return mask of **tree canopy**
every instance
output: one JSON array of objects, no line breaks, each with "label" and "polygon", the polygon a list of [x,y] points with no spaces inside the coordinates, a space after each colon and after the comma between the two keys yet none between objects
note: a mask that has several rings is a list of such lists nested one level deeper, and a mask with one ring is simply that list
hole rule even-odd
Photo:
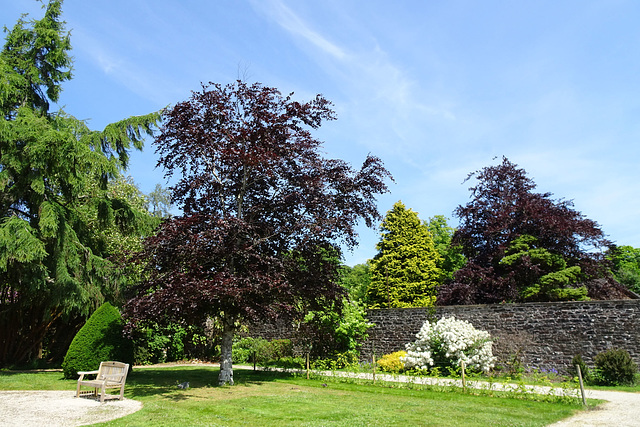
[{"label": "tree canopy", "polygon": [[607,254],[607,258],[612,264],[611,269],[617,281],[624,285],[630,290],[636,294],[640,293],[640,249],[625,245],[610,248]]},{"label": "tree canopy", "polygon": [[466,260],[461,251],[461,247],[452,245],[452,241],[455,229],[449,226],[446,217],[442,215],[436,215],[425,222],[434,242],[434,246],[440,255],[442,261],[437,265],[442,271],[442,282],[453,279],[453,274],[465,264]]},{"label": "tree canopy", "polygon": [[320,151],[321,142],[312,137],[310,131],[319,127],[323,121],[336,118],[329,102],[320,95],[308,102],[299,102],[271,87],[239,81],[225,86],[211,82],[186,100],[166,110],[162,129],[155,142],[162,166],[169,176],[179,173],[180,179],[172,189],[173,200],[184,214],[164,221],[156,236],[147,239],[141,262],[146,263],[148,277],[126,308],[131,323],[163,319],[181,319],[202,323],[210,315],[223,323],[220,383],[233,383],[231,342],[235,328],[242,321],[268,318],[284,313],[302,313],[323,308],[343,299],[344,290],[338,284],[337,242],[352,246],[357,243],[356,224],[361,219],[368,227],[380,218],[375,202],[376,195],[387,191],[385,181],[390,175],[377,157],[368,156],[358,171],[343,161],[323,158]]},{"label": "tree canopy", "polygon": [[571,201],[551,199],[551,193],[534,193],[536,186],[523,170],[504,157],[499,165],[486,167],[469,175],[467,179],[476,178],[478,182],[475,187],[471,187],[472,199],[469,203],[456,209],[455,214],[460,220],[460,226],[454,235],[452,244],[460,245],[469,262],[455,273],[453,282],[442,287],[439,294],[439,304],[495,303],[533,299],[581,299],[585,293],[581,286],[586,286],[586,292],[590,298],[604,298],[619,291],[619,285],[612,281],[602,260],[603,251],[611,245],[598,225],[574,209]]},{"label": "tree canopy", "polygon": [[352,267],[343,264],[340,268],[340,284],[346,289],[351,300],[360,303],[364,306],[368,305],[367,296],[367,292],[370,282],[370,267],[368,263],[358,264]]},{"label": "tree canopy", "polygon": [[51,0],[46,5],[43,19],[27,21],[23,16],[8,33],[0,57],[0,364],[21,363],[37,356],[47,333],[58,320],[71,316],[86,316],[103,302],[105,294],[114,286],[104,230],[116,228],[123,234],[139,231],[135,207],[125,199],[110,192],[109,184],[127,167],[129,149],[142,149],[144,134],[150,134],[159,117],[157,113],[134,117],[109,125],[102,131],[91,131],[86,124],[60,110],[51,112],[51,105],[58,101],[63,83],[71,78],[70,36],[60,18],[62,2]]},{"label": "tree canopy", "polygon": [[436,288],[441,275],[441,270],[438,266],[442,261],[440,254],[436,250],[432,238],[427,226],[420,220],[416,212],[408,208],[400,201],[395,203],[392,209],[388,211],[381,226],[381,239],[376,246],[378,253],[370,262],[371,268],[371,281],[367,292],[367,296],[370,306],[374,308],[407,307],[426,307],[433,306],[436,298]]}]

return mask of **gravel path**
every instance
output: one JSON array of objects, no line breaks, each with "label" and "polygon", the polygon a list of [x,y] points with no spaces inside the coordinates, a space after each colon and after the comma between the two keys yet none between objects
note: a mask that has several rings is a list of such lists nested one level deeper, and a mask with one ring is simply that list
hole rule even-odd
[{"label": "gravel path", "polygon": [[0,426],[25,426],[30,427],[79,426],[108,421],[128,415],[137,411],[142,408],[142,403],[130,399],[118,400],[108,400],[101,404],[98,400],[89,398],[75,398],[75,391],[0,391]]},{"label": "gravel path", "polygon": [[636,426],[640,426],[640,393],[631,393],[610,391],[586,390],[586,398],[606,400],[607,402],[592,410],[582,412],[568,419],[552,424],[552,426],[573,426],[578,427],[613,426],[619,427]]}]

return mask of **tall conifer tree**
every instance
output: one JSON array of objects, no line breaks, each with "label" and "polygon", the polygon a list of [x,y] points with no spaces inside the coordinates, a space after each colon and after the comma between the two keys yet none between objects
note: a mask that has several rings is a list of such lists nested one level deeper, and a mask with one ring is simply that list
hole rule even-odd
[{"label": "tall conifer tree", "polygon": [[103,302],[105,291],[114,285],[103,231],[115,226],[124,232],[136,232],[136,210],[127,200],[111,193],[109,183],[127,167],[129,149],[142,149],[142,135],[149,134],[159,118],[157,113],[129,118],[107,126],[103,131],[91,131],[85,123],[60,110],[51,112],[51,105],[58,101],[62,83],[71,79],[70,36],[60,18],[62,2],[51,0],[44,7],[45,11],[43,19],[27,21],[23,16],[7,34],[5,44],[0,53],[0,365],[22,363],[39,356],[44,338],[50,329],[61,320],[86,316]]},{"label": "tall conifer tree", "polygon": [[368,299],[372,307],[376,308],[397,307],[428,307],[434,305],[436,297],[436,287],[442,274],[440,269],[441,257],[435,248],[433,240],[427,226],[420,220],[416,212],[406,208],[404,204],[399,201],[387,213],[381,226],[382,234],[381,241],[377,244],[378,254],[370,261],[371,267],[371,281],[368,291]]}]

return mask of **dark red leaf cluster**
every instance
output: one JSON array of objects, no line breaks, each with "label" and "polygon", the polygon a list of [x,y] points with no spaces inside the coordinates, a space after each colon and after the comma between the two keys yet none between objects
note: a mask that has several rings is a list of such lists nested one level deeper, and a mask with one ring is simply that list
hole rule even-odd
[{"label": "dark red leaf cluster", "polygon": [[318,128],[323,121],[335,119],[330,102],[320,96],[305,104],[281,95],[276,89],[239,81],[227,86],[212,83],[164,113],[164,125],[155,142],[160,158],[158,165],[164,167],[169,176],[175,174],[181,177],[173,189],[172,200],[185,214],[165,222],[157,235],[147,240],[140,262],[145,264],[148,278],[128,305],[127,312],[132,320],[175,318],[201,319],[223,313],[226,318],[265,318],[306,308],[315,308],[338,299],[343,293],[337,282],[337,243],[353,246],[357,243],[355,227],[360,219],[370,226],[381,219],[376,206],[376,196],[387,191],[385,180],[391,176],[377,157],[368,156],[360,170],[354,170],[345,161],[322,158],[321,142],[313,138],[309,130]]},{"label": "dark red leaf cluster", "polygon": [[[439,304],[493,303],[518,300],[518,281],[525,277],[530,282],[546,272],[536,270],[536,266],[527,264],[526,258],[518,267],[521,271],[507,270],[499,264],[512,242],[520,236],[527,235],[537,238],[537,246],[563,257],[571,265],[580,266],[585,281],[607,276],[601,258],[602,251],[611,245],[596,222],[586,218],[574,209],[571,201],[551,199],[551,193],[534,193],[536,186],[523,170],[504,157],[501,164],[484,168],[469,175],[467,179],[476,178],[479,184],[471,188],[472,200],[467,204],[456,209],[455,214],[460,220],[460,225],[453,238],[452,244],[461,246],[468,264],[456,273],[453,282],[443,286],[439,293]],[[607,293],[599,288],[599,293]]]}]

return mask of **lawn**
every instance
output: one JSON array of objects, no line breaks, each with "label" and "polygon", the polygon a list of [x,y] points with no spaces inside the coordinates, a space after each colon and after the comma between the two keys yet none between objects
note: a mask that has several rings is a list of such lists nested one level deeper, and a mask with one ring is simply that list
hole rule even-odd
[{"label": "lawn", "polygon": [[[538,402],[509,398],[477,396],[455,392],[446,392],[322,380],[312,380],[276,372],[255,372],[248,370],[235,370],[236,386],[217,387],[217,367],[192,367],[151,368],[135,369],[127,381],[125,396],[143,402],[144,408],[135,414],[104,424],[111,426],[172,426],[176,425],[201,426],[234,426],[241,425],[280,426],[287,425],[324,426],[394,425],[475,426],[479,425],[542,426],[569,416],[582,408],[577,404]],[[60,372],[26,373],[0,372],[0,390],[34,389],[43,390],[74,390],[76,381],[64,380]],[[175,384],[190,381],[190,389],[180,390]]]}]

